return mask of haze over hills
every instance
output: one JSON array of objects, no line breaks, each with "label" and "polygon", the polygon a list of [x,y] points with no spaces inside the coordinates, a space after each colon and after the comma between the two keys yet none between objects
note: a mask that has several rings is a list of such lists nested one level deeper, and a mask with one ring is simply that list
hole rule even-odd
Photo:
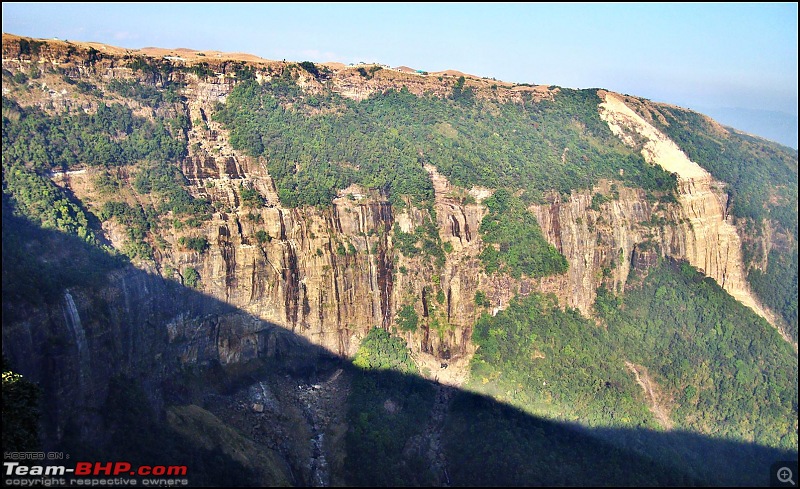
[{"label": "haze over hills", "polygon": [[14,440],[87,457],[163,465],[171,457],[188,465],[191,484],[276,485],[473,485],[477,484],[766,485],[771,462],[797,456],[797,150],[734,131],[695,111],[603,90],[506,83],[452,71],[429,73],[384,67],[266,60],[250,55],[149,48],[137,51],[92,43],[32,39],[3,34],[3,353],[15,371],[42,386],[39,434]]},{"label": "haze over hills", "polygon": [[733,127],[748,133],[757,135],[784,145],[794,149],[798,149],[798,117],[784,112],[726,107],[697,107],[696,109],[713,117],[722,124]]}]

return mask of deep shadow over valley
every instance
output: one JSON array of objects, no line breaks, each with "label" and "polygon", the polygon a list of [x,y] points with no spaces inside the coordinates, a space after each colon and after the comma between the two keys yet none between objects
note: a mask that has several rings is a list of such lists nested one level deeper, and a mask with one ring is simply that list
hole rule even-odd
[{"label": "deep shadow over valley", "polygon": [[534,417],[490,398],[390,370],[364,370],[291,332],[151,272],[140,270],[69,235],[39,228],[11,215],[3,199],[3,353],[15,370],[41,387],[41,438],[43,450],[65,451],[75,460],[127,460],[135,464],[186,464],[192,485],[769,485],[769,467],[775,460],[795,460],[798,453],[679,431],[663,432],[625,427],[591,428]]}]

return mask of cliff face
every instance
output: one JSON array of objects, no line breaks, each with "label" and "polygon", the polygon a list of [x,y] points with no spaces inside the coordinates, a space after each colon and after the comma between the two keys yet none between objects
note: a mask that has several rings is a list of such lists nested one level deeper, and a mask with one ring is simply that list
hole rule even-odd
[{"label": "cliff face", "polygon": [[[187,231],[164,228],[158,232],[168,245],[156,253],[155,267],[165,278],[183,282],[182,272],[188,267],[196,269],[201,277],[199,289],[217,299],[286,328],[344,357],[354,354],[360,339],[374,326],[392,329],[396,312],[404,305],[412,305],[422,321],[419,331],[406,336],[416,350],[444,358],[468,353],[471,325],[479,314],[472,300],[480,285],[494,283],[480,272],[480,264],[475,258],[482,248],[478,230],[484,211],[479,203],[464,205],[444,177],[429,167],[436,191],[435,216],[440,238],[454,247],[443,269],[437,272],[422,264],[424,258],[403,256],[394,249],[391,234],[395,222],[403,232],[412,232],[433,218],[428,210],[408,205],[398,211],[379,193],[354,187],[342,191],[329,209],[283,208],[264,161],[241,154],[230,146],[226,131],[212,119],[216,103],[224,102],[234,85],[222,78],[202,79],[189,75],[184,78],[186,99],[185,110],[193,125],[187,136],[190,153],[181,165],[188,182],[187,188],[196,197],[208,199],[219,211],[189,235],[206,237],[211,245],[205,253],[187,250],[177,242]],[[54,174],[54,181],[74,193],[92,209],[98,209],[103,200],[93,185],[98,172],[91,170]],[[240,199],[242,188],[255,189],[266,203],[257,209],[245,206]],[[103,71],[99,63],[92,78],[99,82],[123,76],[124,68],[108,67]],[[107,235],[118,249],[125,244],[125,232],[113,223],[105,223]],[[512,295],[511,287],[488,287],[496,303],[506,303]],[[425,319],[436,315],[446,325],[431,333]],[[129,202],[158,205],[155,200],[130,193]],[[259,242],[256,232],[265,231],[271,239]],[[120,178],[131,183],[131,174],[120,171]],[[440,304],[435,298],[440,289],[446,299]],[[475,196],[490,195],[476,190]]]},{"label": "cliff face", "polygon": [[[666,255],[684,259],[713,279],[735,298],[774,325],[778,324],[775,314],[763,307],[752,293],[747,282],[742,256],[741,239],[728,208],[727,196],[724,192],[725,185],[721,182],[714,180],[710,173],[688,158],[675,144],[626,105],[620,96],[604,91],[604,101],[600,106],[600,114],[615,134],[627,144],[634,147],[641,145],[641,152],[647,162],[659,165],[678,177],[678,205],[669,212],[677,224],[669,233],[670,237],[663,244]],[[788,335],[778,327],[779,331],[788,342],[793,343]]]},{"label": "cliff face", "polygon": [[[372,327],[382,328],[405,340],[422,375],[444,384],[461,385],[469,377],[473,327],[482,314],[496,314],[517,297],[536,293],[553,294],[560,304],[592,317],[599,287],[623,295],[628,282],[667,256],[688,261],[774,325],[780,324],[749,290],[741,249],[743,241],[762,251],[751,266],[766,270],[770,247],[783,246],[793,238],[766,229],[760,236],[745,235],[743,223],[733,221],[724,187],[635,111],[630,99],[609,92],[585,93],[594,125],[606,132],[590,142],[625,149],[606,130],[643,155],[647,162],[677,174],[677,195],[656,195],[617,175],[616,167],[591,189],[545,194],[544,204],[529,206],[547,241],[567,258],[567,272],[538,278],[486,272],[480,255],[487,248],[480,231],[492,188],[462,188],[445,178],[447,162],[413,149],[433,188],[433,199],[424,204],[354,184],[338,192],[327,207],[291,207],[282,201],[267,160],[234,149],[231,134],[214,117],[236,87],[243,69],[259,82],[292,75],[298,99],[327,89],[357,101],[393,87],[420,96],[449,97],[457,83],[472,90],[464,110],[477,100],[496,110],[521,107],[526,111],[517,129],[535,120],[538,101],[557,102],[558,88],[518,86],[444,74],[425,76],[394,71],[337,67],[320,77],[285,63],[192,53],[167,64],[164,50],[151,57],[103,46],[47,42],[24,46],[18,38],[3,36],[4,83],[4,122],[33,107],[51,116],[98,113],[104,104],[119,104],[145,120],[178,127],[167,132],[187,149],[171,161],[62,162],[61,169],[47,161],[37,169],[89,213],[103,217],[106,203],[149,215],[142,243],[135,241],[132,220],[118,214],[103,219],[99,240],[128,253],[132,242],[148,250],[96,283],[62,287],[46,303],[32,299],[4,305],[3,340],[4,356],[45,393],[44,438],[50,447],[69,438],[68,431],[77,426],[80,440],[107,444],[113,427],[103,426],[103,413],[118,378],[143,387],[148,401],[176,432],[205,447],[217,446],[244,466],[281,466],[261,479],[262,485],[340,483],[346,442],[350,381],[355,378],[341,358],[352,358]],[[141,190],[136,178],[161,164],[204,210],[184,214],[162,204],[163,193]],[[429,444],[431,465],[447,475],[440,440],[450,400],[449,388],[439,385],[424,437],[403,449],[407,454]],[[32,261],[47,269],[70,260],[69,252],[41,245]],[[669,415],[658,410],[660,398],[647,389],[662,426],[672,427]],[[583,149],[556,147],[561,164]],[[458,145],[458,130],[447,123],[448,144]],[[382,409],[394,416],[397,399],[386,399]],[[628,364],[637,381],[646,366]],[[585,111],[569,116],[578,127]],[[510,135],[488,132],[486,138],[504,138]],[[302,110],[339,110],[322,105]],[[536,151],[557,145],[548,139]],[[545,358],[537,349],[529,358]],[[231,426],[255,444],[231,432]],[[255,454],[268,453],[264,464]]]},{"label": "cliff face", "polygon": [[[616,190],[618,197],[599,205],[592,206],[593,192],[574,192],[566,202],[556,195],[551,204],[531,207],[547,238],[569,261],[569,270],[554,290],[571,307],[577,308],[591,317],[597,289],[601,284],[614,293],[622,293],[632,267],[644,271],[656,262],[662,247],[662,229],[657,225],[652,223],[654,218],[662,217],[667,210],[662,205],[648,201],[642,191],[623,187]],[[611,194],[611,184],[606,183],[593,190],[602,195]]]},{"label": "cliff face", "polygon": [[[181,281],[180,272],[190,266],[200,272],[200,290],[216,299],[288,329],[343,357],[353,355],[361,337],[372,327],[394,328],[395,313],[404,305],[412,305],[421,319],[435,316],[447,321],[446,329],[432,332],[424,326],[406,337],[416,350],[446,358],[467,353],[471,327],[479,312],[472,300],[479,287],[491,290],[489,297],[506,304],[512,293],[511,288],[490,286],[500,279],[486,278],[476,257],[483,247],[478,232],[484,210],[480,204],[464,204],[453,195],[445,179],[429,167],[436,188],[436,223],[442,241],[453,245],[445,265],[439,272],[423,265],[424,257],[402,255],[396,251],[391,235],[393,226],[410,233],[431,219],[429,211],[408,205],[398,212],[386,199],[353,186],[328,209],[288,209],[280,207],[270,178],[261,162],[231,150],[226,156],[189,158],[183,168],[195,193],[227,207],[191,234],[205,236],[211,244],[205,253],[183,249],[177,240],[187,233],[164,230],[159,235],[170,244],[155,257],[163,278]],[[240,206],[237,191],[240,185],[251,185],[267,196],[267,206],[257,210]],[[88,172],[57,180],[88,201],[94,173]],[[256,237],[257,230],[265,230],[271,239],[261,243]],[[440,289],[446,300],[440,304],[435,297]]]},{"label": "cliff face", "polygon": [[[724,183],[714,180],[708,172],[692,161],[670,140],[628,107],[618,95],[603,91],[604,102],[599,107],[601,116],[620,139],[631,147],[639,147],[647,162],[661,166],[678,177],[677,203],[648,201],[643,191],[621,188],[613,199],[592,208],[592,192],[575,192],[565,203],[556,195],[551,205],[532,208],[547,237],[568,259],[570,266],[564,287],[567,304],[590,315],[597,286],[603,283],[612,291],[621,292],[632,266],[646,267],[658,255],[684,259],[713,279],[730,294],[774,325],[778,324],[775,315],[759,304],[747,284],[741,250],[741,238],[729,212]],[[596,187],[593,192],[606,196],[610,193],[609,184]]]},{"label": "cliff face", "polygon": [[269,359],[280,356],[290,368],[302,369],[313,364],[317,355],[310,354],[304,359],[300,351],[309,349],[299,344],[297,338],[276,325],[263,322],[222,302],[188,290],[153,273],[129,267],[113,272],[104,287],[76,287],[65,290],[59,302],[48,308],[25,309],[25,320],[5,322],[3,329],[4,355],[28,377],[41,385],[44,393],[46,440],[60,439],[66,420],[78,413],[82,429],[101,429],[95,418],[107,398],[110,379],[121,376],[142,382],[152,402],[158,405],[164,402],[162,384],[180,372],[182,367],[189,365],[200,366],[242,364],[258,358]]},{"label": "cliff face", "polygon": [[[199,273],[199,292],[262,321],[281,326],[338,355],[352,356],[367,331],[375,325],[392,331],[400,308],[411,305],[420,319],[417,331],[400,332],[417,354],[445,361],[469,358],[474,349],[470,341],[473,323],[486,308],[475,305],[475,293],[482,290],[491,302],[488,312],[504,307],[513,296],[538,291],[556,294],[562,303],[590,315],[599,285],[621,294],[631,268],[646,269],[661,255],[687,259],[745,304],[774,323],[773,316],[756,302],[745,283],[740,239],[728,213],[722,186],[612,93],[602,92],[603,101],[598,110],[613,132],[630,146],[641,145],[646,160],[679,175],[678,204],[648,201],[644,191],[605,181],[591,191],[575,191],[567,198],[552,196],[549,204],[530,207],[548,240],[569,260],[569,270],[565,275],[533,279],[486,274],[478,257],[484,246],[478,229],[486,210],[481,201],[492,193],[488,189],[456,189],[433,166],[426,167],[435,191],[434,215],[409,203],[396,209],[383,194],[354,186],[341,192],[328,209],[282,207],[265,162],[234,150],[223,127],[212,118],[217,106],[231,93],[236,79],[228,75],[232,68],[223,61],[208,59],[217,74],[204,76],[184,72],[171,74],[182,83],[183,102],[161,110],[187,117],[192,123],[185,136],[190,152],[180,163],[191,195],[209,200],[215,210],[211,219],[190,230],[162,225],[153,263],[140,263],[168,281],[185,282],[184,272],[191,267]],[[213,358],[226,365],[259,356],[265,349],[256,323],[203,322],[196,313],[164,316],[149,322],[163,331],[144,343],[158,355],[179,344],[179,363],[203,362]],[[112,79],[134,79],[146,85],[159,87],[167,80],[125,67],[118,53],[107,53],[91,63],[77,60],[66,45],[46,44],[36,56],[22,54],[4,38],[4,68],[14,72],[27,70],[32,63],[62,69],[101,88]],[[402,85],[421,95],[435,85],[443,95],[451,89],[447,77],[441,84],[428,78],[383,69],[366,78],[349,68],[324,81],[302,76],[298,83],[312,92],[327,84],[342,95],[360,99],[375,91]],[[95,110],[97,103],[46,69],[35,90],[20,95],[19,103],[58,112],[70,109]],[[425,256],[407,256],[397,251],[393,228],[412,233],[434,218],[439,239],[450,246],[443,268],[432,267]],[[87,169],[53,175],[54,181],[75,194],[89,209],[97,212],[104,200],[95,186],[98,169]],[[78,315],[85,326],[87,305],[73,295],[62,305],[69,314],[57,314],[47,321],[62,323],[77,345],[99,341],[91,332],[80,334]],[[541,86],[500,90],[502,100],[516,100],[524,90],[544,99],[552,92]],[[106,237],[120,249],[126,241],[124,230],[117,224],[106,222]],[[210,244],[206,252],[193,251],[180,244],[181,237],[204,236]],[[117,97],[115,101],[129,105],[138,116],[153,117],[157,112],[137,102]],[[254,189],[263,199],[263,205],[251,208],[241,201],[242,189]],[[114,289],[125,312],[131,299],[123,277]],[[122,189],[128,202],[157,204],[152,197]],[[259,78],[269,78],[279,62],[255,63]],[[130,187],[132,172],[120,168],[116,175]],[[469,80],[480,98],[485,81]],[[226,333],[211,346],[204,340],[222,330]],[[130,340],[126,355],[144,347]],[[139,301],[155,289],[142,286]],[[606,197],[602,204],[592,204],[597,193]],[[267,232],[267,239],[259,239],[258,231]]]}]

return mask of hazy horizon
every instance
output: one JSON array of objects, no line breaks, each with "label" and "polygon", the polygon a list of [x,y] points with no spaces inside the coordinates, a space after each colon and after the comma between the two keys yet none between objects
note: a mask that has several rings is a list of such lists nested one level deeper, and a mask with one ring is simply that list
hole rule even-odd
[{"label": "hazy horizon", "polygon": [[798,117],[784,112],[753,109],[737,107],[705,107],[699,106],[691,109],[709,116],[721,124],[776,142],[797,150],[798,146]]}]

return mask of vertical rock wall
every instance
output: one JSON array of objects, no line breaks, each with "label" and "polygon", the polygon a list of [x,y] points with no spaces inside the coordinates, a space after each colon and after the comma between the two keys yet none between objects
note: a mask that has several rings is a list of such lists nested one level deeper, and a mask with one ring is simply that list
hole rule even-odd
[{"label": "vertical rock wall", "polygon": [[727,213],[727,197],[722,183],[714,180],[708,172],[690,159],[678,148],[676,144],[625,105],[621,97],[609,92],[600,92],[604,100],[600,105],[600,115],[608,124],[613,133],[630,146],[636,147],[639,141],[644,141],[641,152],[648,163],[656,164],[678,176],[678,207],[674,212],[674,218],[681,223],[666,244],[666,254],[680,258],[684,258],[714,280],[734,297],[770,322],[776,324],[774,315],[761,306],[751,292],[747,283],[741,253],[741,241],[732,217]]}]

